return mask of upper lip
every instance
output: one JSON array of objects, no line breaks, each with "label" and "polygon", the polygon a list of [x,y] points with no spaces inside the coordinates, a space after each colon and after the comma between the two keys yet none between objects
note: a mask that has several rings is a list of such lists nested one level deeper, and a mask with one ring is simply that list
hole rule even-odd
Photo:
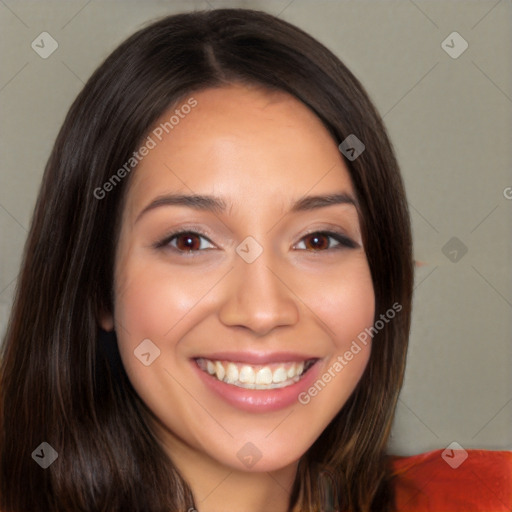
[{"label": "upper lip", "polygon": [[262,365],[274,363],[297,362],[306,361],[312,359],[319,359],[319,358],[311,355],[307,355],[288,352],[274,352],[270,353],[254,352],[216,352],[208,354],[200,355],[193,358],[194,359],[202,358],[217,361],[243,362],[255,365]]}]

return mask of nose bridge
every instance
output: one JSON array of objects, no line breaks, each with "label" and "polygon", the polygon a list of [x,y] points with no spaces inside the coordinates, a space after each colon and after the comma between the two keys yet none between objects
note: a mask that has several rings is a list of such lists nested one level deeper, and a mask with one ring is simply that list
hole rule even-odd
[{"label": "nose bridge", "polygon": [[[221,321],[225,324],[232,326],[236,325],[246,327],[260,335],[264,334],[276,327],[281,326],[292,325],[298,321],[299,311],[294,295],[283,282],[277,270],[276,259],[270,250],[266,249],[253,261],[244,258],[244,254],[241,250],[248,247],[241,243],[235,261],[235,267],[230,274],[229,289],[220,312]],[[249,246],[249,251],[253,249]]]}]

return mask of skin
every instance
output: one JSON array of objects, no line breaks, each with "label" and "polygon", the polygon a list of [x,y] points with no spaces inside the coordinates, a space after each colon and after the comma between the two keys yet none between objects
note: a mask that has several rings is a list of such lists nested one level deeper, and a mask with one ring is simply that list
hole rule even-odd
[{"label": "skin", "polygon": [[[307,406],[299,403],[275,412],[250,413],[228,404],[203,384],[192,367],[191,356],[219,351],[290,351],[319,357],[322,376],[374,320],[374,290],[361,236],[357,210],[353,204],[337,204],[307,211],[290,212],[290,204],[306,195],[345,193],[355,197],[349,174],[335,142],[317,117],[299,101],[283,92],[269,92],[256,87],[233,85],[192,94],[199,104],[145,157],[133,173],[125,200],[115,268],[115,314],[101,317],[103,329],[116,329],[122,360],[132,384],[153,415],[153,427],[172,459],[191,486],[199,512],[225,512],[226,506],[239,512],[286,511],[298,461],[347,401],[366,367],[371,348],[368,343]],[[171,193],[215,195],[224,199],[229,207],[223,212],[200,211],[186,206],[160,206],[138,215],[155,197]],[[194,238],[195,253],[186,252],[186,236],[158,249],[153,246],[174,231],[204,231],[208,238]],[[160,349],[160,356],[149,366],[144,366],[133,354],[143,339],[149,339]],[[249,235],[263,247],[263,253],[249,265],[234,250]],[[358,244],[355,248],[344,247],[334,239],[324,236],[318,249],[308,232],[339,231]],[[251,441],[263,455],[252,468],[244,467],[236,452]],[[175,106],[161,118],[168,120]]]}]

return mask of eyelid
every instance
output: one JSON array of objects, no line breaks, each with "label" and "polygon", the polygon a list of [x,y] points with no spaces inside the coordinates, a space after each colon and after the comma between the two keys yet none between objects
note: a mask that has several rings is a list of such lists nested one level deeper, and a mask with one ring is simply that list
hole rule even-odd
[{"label": "eyelid", "polygon": [[[315,228],[306,233],[302,234],[298,242],[293,245],[293,249],[299,243],[303,241],[304,238],[313,234],[321,234],[330,238],[334,238],[338,242],[337,246],[327,249],[315,251],[308,251],[311,252],[322,252],[339,249],[348,248],[359,248],[362,246],[353,239],[340,230],[332,228],[325,229],[319,228]],[[308,250],[306,249],[300,249],[303,250]]]},{"label": "eyelid", "polygon": [[163,249],[168,248],[180,254],[191,255],[202,252],[206,250],[211,250],[211,248],[199,250],[191,251],[182,251],[170,245],[171,241],[180,235],[185,234],[189,234],[196,235],[207,240],[209,244],[218,247],[211,240],[208,235],[201,230],[196,228],[181,228],[168,234],[162,239],[156,242],[153,246],[156,249]]}]

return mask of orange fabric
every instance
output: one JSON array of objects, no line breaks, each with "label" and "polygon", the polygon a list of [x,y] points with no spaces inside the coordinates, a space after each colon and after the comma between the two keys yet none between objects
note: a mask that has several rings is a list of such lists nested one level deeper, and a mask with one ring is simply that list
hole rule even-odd
[{"label": "orange fabric", "polygon": [[[437,450],[408,457],[393,457],[393,466],[396,477],[396,496],[397,512],[512,512],[512,452],[504,451],[472,450]],[[457,467],[453,467],[464,458],[467,452],[467,458]]]}]

